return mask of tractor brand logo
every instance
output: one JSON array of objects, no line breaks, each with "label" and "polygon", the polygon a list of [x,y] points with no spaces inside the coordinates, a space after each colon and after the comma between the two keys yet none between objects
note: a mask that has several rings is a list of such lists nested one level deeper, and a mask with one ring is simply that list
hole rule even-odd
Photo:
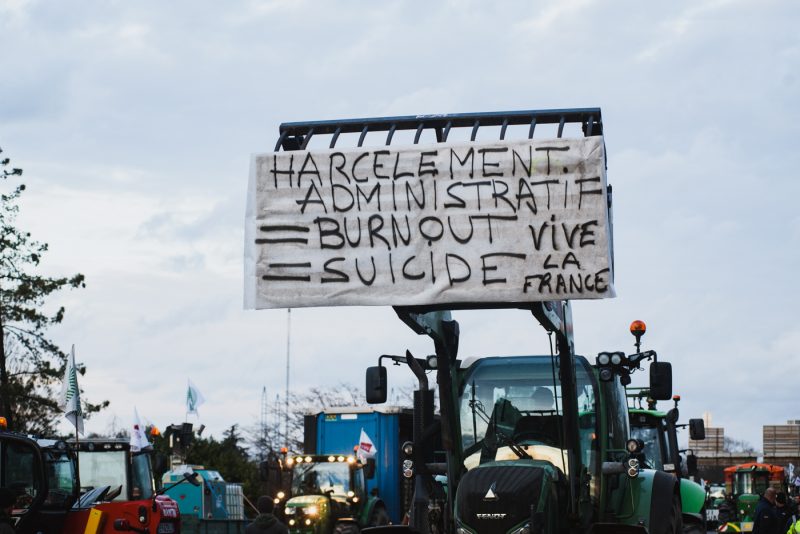
[{"label": "tractor brand logo", "polygon": [[475,515],[479,519],[502,519],[506,517],[508,515],[505,513],[479,513]]},{"label": "tractor brand logo", "polygon": [[[496,482],[493,482],[483,499],[485,501],[498,501],[499,499],[498,495],[495,493],[496,489]],[[494,515],[492,514],[482,514],[485,515]]]}]

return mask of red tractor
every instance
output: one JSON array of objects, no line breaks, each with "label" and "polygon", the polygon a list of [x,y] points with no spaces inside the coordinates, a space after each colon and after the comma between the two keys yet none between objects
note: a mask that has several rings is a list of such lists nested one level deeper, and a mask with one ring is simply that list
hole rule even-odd
[{"label": "red tractor", "polygon": [[180,531],[180,522],[177,503],[171,498],[157,493],[152,466],[152,451],[131,451],[129,443],[123,439],[101,439],[82,440],[77,446],[79,471],[82,495],[77,504],[68,515],[65,527],[67,531],[83,532],[80,525],[88,525],[93,521],[99,521],[101,527],[93,532],[104,532],[125,531],[158,534],[172,534]]},{"label": "red tractor", "polygon": [[[12,490],[17,496],[12,512],[16,532],[22,534],[34,533],[109,534],[122,531],[153,534],[180,532],[180,519],[177,505],[174,500],[155,491],[149,461],[135,460],[128,448],[116,449],[112,443],[110,451],[121,450],[123,454],[96,456],[88,460],[80,459],[104,478],[99,484],[88,487],[81,495],[78,474],[79,460],[70,445],[66,441],[37,439],[17,433],[4,431],[0,417],[0,486]],[[136,483],[142,484],[139,495],[135,494]]]}]

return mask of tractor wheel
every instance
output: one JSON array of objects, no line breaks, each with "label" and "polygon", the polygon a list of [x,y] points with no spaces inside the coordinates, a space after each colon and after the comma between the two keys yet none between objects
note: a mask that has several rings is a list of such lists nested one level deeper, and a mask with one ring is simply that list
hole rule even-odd
[{"label": "tractor wheel", "polygon": [[651,525],[651,532],[659,534],[683,534],[683,528],[680,496],[673,495],[669,516],[663,525]]},{"label": "tractor wheel", "polygon": [[360,534],[360,530],[358,526],[354,523],[350,522],[340,522],[342,523],[337,523],[334,529],[333,534]]},{"label": "tractor wheel", "polygon": [[371,516],[369,523],[369,527],[380,526],[384,526],[389,524],[390,520],[389,516],[386,510],[383,506],[376,506]]},{"label": "tractor wheel", "polygon": [[683,534],[706,534],[707,530],[702,527],[703,526],[693,523],[688,525],[684,525]]}]

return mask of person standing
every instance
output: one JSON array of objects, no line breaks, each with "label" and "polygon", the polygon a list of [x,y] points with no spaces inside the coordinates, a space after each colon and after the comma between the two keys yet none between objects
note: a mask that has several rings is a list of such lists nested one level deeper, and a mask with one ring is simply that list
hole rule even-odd
[{"label": "person standing", "polygon": [[753,527],[752,534],[784,534],[780,529],[783,525],[782,523],[779,528],[777,513],[775,509],[776,497],[777,491],[773,488],[769,486],[760,497],[755,510],[755,517]]},{"label": "person standing", "polygon": [[787,502],[787,497],[785,493],[781,492],[776,495],[776,505],[775,510],[777,518],[778,530],[782,534],[788,527],[792,523],[791,519],[793,510],[792,509]]},{"label": "person standing", "polygon": [[253,522],[248,525],[245,529],[245,534],[288,534],[288,528],[273,514],[274,508],[274,500],[264,494],[257,499],[257,509],[259,513],[256,517]]}]

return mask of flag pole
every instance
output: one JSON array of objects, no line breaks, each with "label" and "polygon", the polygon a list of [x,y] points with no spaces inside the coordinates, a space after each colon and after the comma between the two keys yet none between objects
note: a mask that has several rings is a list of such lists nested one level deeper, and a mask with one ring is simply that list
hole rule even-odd
[{"label": "flag pole", "polygon": [[185,408],[186,406],[185,415],[185,421],[183,422],[187,423],[188,421],[188,417],[189,411],[188,413],[189,408],[188,399],[190,389],[190,385],[188,377],[187,379],[187,394],[186,392],[187,397],[185,400]]},{"label": "flag pole", "polygon": [[75,475],[78,483],[79,493],[81,488],[80,477],[80,472],[79,449],[79,436],[77,424],[75,426],[75,463],[76,473]]}]

